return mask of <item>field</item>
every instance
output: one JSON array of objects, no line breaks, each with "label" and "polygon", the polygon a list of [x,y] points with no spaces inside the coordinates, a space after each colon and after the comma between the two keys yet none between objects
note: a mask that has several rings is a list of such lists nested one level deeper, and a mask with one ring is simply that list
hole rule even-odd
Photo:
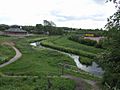
[{"label": "field", "polygon": [[[45,49],[35,48],[29,45],[29,43],[24,43],[27,41],[23,40],[21,42],[20,40],[16,46],[21,50],[21,51],[23,55],[21,59],[14,63],[2,69],[1,70],[6,73],[8,73],[7,71],[9,71],[9,73],[19,74],[23,74],[27,75],[25,74],[29,75],[29,74],[31,75],[44,74],[46,75],[54,73],[55,74],[59,74],[60,72],[60,67],[58,67],[58,64],[64,62],[66,62],[73,65],[74,63],[72,59],[67,56],[64,55],[54,51]],[[29,65],[28,63],[29,61]],[[21,66],[22,64],[22,68]]]},{"label": "field", "polygon": [[81,58],[80,59],[81,63],[86,64],[91,64],[94,59],[93,58],[98,54],[104,50],[100,49],[94,47],[81,44],[78,43],[70,40],[66,37],[63,37],[59,36],[57,37],[52,37],[48,39],[47,40],[42,42],[42,45],[53,48],[63,51],[70,53],[76,54],[80,56]]},{"label": "field", "polygon": [[[0,69],[1,74],[0,81],[0,89],[5,90],[26,90],[48,90],[47,88],[48,88],[50,83],[52,84],[49,90],[71,90],[75,90],[75,82],[72,80],[59,77],[63,74],[62,72],[63,66],[60,65],[62,64],[67,64],[71,66],[69,67],[65,67],[64,70],[64,74],[67,74],[72,75],[77,77],[81,77],[85,79],[94,80],[99,80],[99,78],[93,76],[83,71],[77,72],[74,71],[79,71],[76,66],[74,61],[69,57],[61,53],[49,49],[45,49],[37,47],[31,46],[30,43],[31,42],[42,40],[44,39],[44,38],[49,40],[47,37],[49,36],[34,36],[36,37],[19,38],[9,37],[4,37],[6,38],[2,39],[2,42],[6,41],[9,42],[14,40],[15,46],[21,51],[22,55],[22,57],[17,61],[5,67],[1,68]],[[85,84],[84,83],[86,89],[84,90],[91,90],[91,85],[87,84],[89,83],[84,82]],[[59,37],[60,36],[56,36],[54,37],[49,37],[51,41],[51,39],[58,39]],[[87,57],[83,57],[81,58],[86,58],[88,61]],[[35,76],[38,76],[36,79]],[[67,42],[65,45],[67,46]],[[3,38],[2,36],[0,39]],[[67,40],[66,38],[66,40],[65,43]],[[56,43],[58,42],[57,40]],[[68,42],[70,45],[69,41]],[[61,39],[63,39],[62,37]],[[48,78],[49,76],[49,80]],[[18,76],[20,77],[17,77]]]}]

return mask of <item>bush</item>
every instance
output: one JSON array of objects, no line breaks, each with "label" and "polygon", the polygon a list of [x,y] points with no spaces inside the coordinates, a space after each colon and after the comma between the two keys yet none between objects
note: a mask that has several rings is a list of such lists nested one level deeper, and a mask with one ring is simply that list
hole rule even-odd
[{"label": "bush", "polygon": [[98,43],[96,41],[88,39],[84,39],[82,38],[78,41],[82,44],[84,44],[90,46],[94,46]]},{"label": "bush", "polygon": [[69,37],[69,39],[80,43],[83,44],[90,46],[95,46],[97,43],[97,41],[88,39],[85,39],[79,36],[73,36]]},{"label": "bush", "polygon": [[41,42],[41,45],[55,49],[69,53],[70,53],[82,56],[90,58],[94,58],[95,56],[95,54],[84,51],[80,50],[76,50],[74,49],[61,46],[58,46],[46,41],[42,41],[44,42]]}]

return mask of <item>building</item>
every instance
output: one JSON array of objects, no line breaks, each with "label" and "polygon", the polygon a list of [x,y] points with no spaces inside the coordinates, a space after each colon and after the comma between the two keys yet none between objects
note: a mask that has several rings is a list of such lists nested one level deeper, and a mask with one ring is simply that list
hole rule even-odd
[{"label": "building", "polygon": [[27,36],[28,34],[28,32],[20,28],[10,28],[4,31],[5,36],[6,35],[15,36]]}]

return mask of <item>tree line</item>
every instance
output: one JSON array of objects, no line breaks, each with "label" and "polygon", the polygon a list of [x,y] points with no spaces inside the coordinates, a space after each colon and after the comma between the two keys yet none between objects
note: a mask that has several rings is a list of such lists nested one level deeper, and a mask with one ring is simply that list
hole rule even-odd
[{"label": "tree line", "polygon": [[12,25],[0,24],[0,31],[2,31],[6,30],[10,28],[18,28],[22,27],[22,29],[27,31],[28,33],[41,34],[58,35],[69,34],[79,34],[90,33],[88,32],[92,33],[95,33],[100,36],[103,35],[103,32],[106,32],[102,29],[83,29],[79,28],[81,29],[66,27],[57,27],[55,23],[51,21],[45,20],[44,19],[43,24],[36,24],[35,26],[25,25],[21,26],[19,25]]}]

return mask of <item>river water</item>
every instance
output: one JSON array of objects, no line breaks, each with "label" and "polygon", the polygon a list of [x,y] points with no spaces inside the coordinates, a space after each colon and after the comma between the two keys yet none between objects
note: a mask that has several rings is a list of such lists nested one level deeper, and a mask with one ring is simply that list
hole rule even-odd
[{"label": "river water", "polygon": [[77,67],[80,69],[90,73],[97,76],[102,76],[102,75],[104,72],[100,66],[99,68],[99,65],[97,63],[93,62],[91,63],[93,64],[88,66],[81,63],[80,62],[79,60],[80,56],[73,54],[68,53],[61,51],[50,48],[42,46],[41,46],[40,42],[33,42],[35,43],[30,43],[30,45],[35,46],[39,46],[37,47],[50,49],[56,51],[57,51],[66,55],[67,55],[72,58],[75,62]]}]

